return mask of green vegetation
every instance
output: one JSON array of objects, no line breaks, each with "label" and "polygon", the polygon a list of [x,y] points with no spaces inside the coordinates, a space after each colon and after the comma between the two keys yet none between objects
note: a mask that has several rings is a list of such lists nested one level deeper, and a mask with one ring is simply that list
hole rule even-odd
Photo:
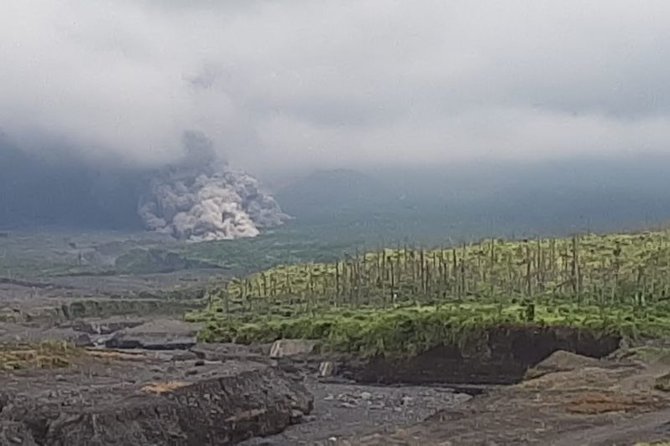
[{"label": "green vegetation", "polygon": [[463,342],[489,327],[509,325],[542,325],[586,328],[602,334],[616,333],[631,338],[660,336],[670,333],[670,231],[646,233],[520,241],[485,240],[480,243],[452,248],[429,250],[401,247],[351,255],[338,262],[282,266],[229,282],[209,292],[209,305],[205,310],[188,314],[189,319],[208,322],[202,339],[244,342],[270,341],[282,337],[303,337],[323,340],[334,349],[374,354],[416,352],[444,342]]},{"label": "green vegetation", "polygon": [[6,237],[0,237],[0,279],[24,279],[69,276],[109,275],[124,274],[148,274],[193,269],[219,269],[223,276],[241,276],[283,264],[305,262],[332,262],[338,259],[347,251],[362,244],[361,240],[350,240],[343,242],[322,239],[318,228],[289,225],[252,239],[227,240],[197,243],[189,243],[150,233],[82,233],[52,234],[8,233]]},{"label": "green vegetation", "polygon": [[201,261],[188,259],[176,253],[156,248],[148,249],[134,249],[118,257],[115,261],[115,272],[122,274],[145,274],[171,272],[175,271],[198,268],[216,268],[218,265],[212,265]]},{"label": "green vegetation", "polygon": [[[282,338],[301,338],[322,340],[325,347],[337,351],[357,353],[365,356],[372,355],[416,354],[440,344],[465,345],[485,339],[488,330],[518,327],[569,327],[586,330],[602,335],[618,335],[634,338],[642,336],[655,337],[670,334],[670,305],[649,311],[621,308],[609,308],[571,304],[552,305],[548,303],[533,306],[534,317],[529,318],[529,304],[447,304],[440,306],[401,307],[393,309],[379,309],[363,308],[356,310],[337,310],[291,317],[276,315],[267,315],[239,317],[209,316],[207,328],[200,334],[203,341],[248,343],[269,342]],[[190,318],[202,321],[203,315],[191,314]]]},{"label": "green vegetation", "polygon": [[192,261],[196,261],[220,268],[223,273],[235,276],[242,276],[284,264],[292,264],[304,262],[335,262],[347,252],[362,244],[361,240],[342,242],[322,240],[318,231],[303,226],[295,227],[290,225],[254,238],[216,241],[201,243],[185,243],[176,251],[183,257]]}]

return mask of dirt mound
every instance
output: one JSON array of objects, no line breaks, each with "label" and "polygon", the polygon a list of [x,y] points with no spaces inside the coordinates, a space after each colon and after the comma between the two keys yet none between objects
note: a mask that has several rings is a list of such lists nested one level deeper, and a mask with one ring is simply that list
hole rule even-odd
[{"label": "dirt mound", "polygon": [[600,361],[594,358],[589,357],[561,350],[553,353],[534,367],[530,369],[526,372],[525,379],[533,379],[550,373],[575,370],[579,368],[590,367],[594,367],[599,365]]},{"label": "dirt mound", "polygon": [[[619,367],[594,367],[588,366],[571,370],[550,372],[534,379],[525,381],[517,385],[514,389],[537,392],[571,394],[579,395],[584,392],[594,389],[614,389],[627,391],[629,387],[651,389],[653,383],[652,378],[634,366],[624,364]],[[632,383],[640,377],[645,377],[644,382]]]}]

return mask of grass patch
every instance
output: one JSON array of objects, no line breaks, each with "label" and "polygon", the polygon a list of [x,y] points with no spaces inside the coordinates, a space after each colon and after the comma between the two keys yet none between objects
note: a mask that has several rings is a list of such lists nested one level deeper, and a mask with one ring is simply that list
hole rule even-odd
[{"label": "grass patch", "polygon": [[368,355],[412,355],[443,344],[462,346],[485,338],[488,330],[496,328],[541,327],[576,328],[604,336],[617,335],[628,338],[657,337],[670,334],[670,310],[659,314],[635,314],[635,308],[597,309],[585,308],[574,305],[553,306],[543,305],[535,306],[533,319],[529,321],[527,306],[516,304],[503,307],[493,304],[470,303],[435,306],[423,306],[389,309],[361,309],[354,311],[343,310],[286,318],[274,316],[260,316],[247,320],[223,317],[209,322],[200,334],[201,340],[207,342],[263,343],[285,338],[298,338],[320,340],[326,348],[336,351]]},{"label": "grass patch", "polygon": [[50,341],[37,344],[28,345],[24,344],[7,344],[0,346],[0,370],[8,371],[26,369],[41,369],[62,368],[70,366],[72,360],[82,354],[82,350],[74,347],[70,344],[66,342],[57,342]]}]

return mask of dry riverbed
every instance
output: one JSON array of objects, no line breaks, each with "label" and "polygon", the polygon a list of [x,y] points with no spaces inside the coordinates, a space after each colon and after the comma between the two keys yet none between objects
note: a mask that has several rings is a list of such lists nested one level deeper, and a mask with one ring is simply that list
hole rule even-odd
[{"label": "dry riverbed", "polygon": [[[269,346],[250,347],[227,344],[196,344],[195,334],[199,327],[172,319],[143,318],[135,316],[67,321],[48,327],[15,323],[2,325],[4,343],[18,338],[31,343],[46,339],[87,339],[89,347],[69,351],[62,358],[24,346],[19,354],[6,358],[26,360],[28,367],[6,366],[0,376],[0,445],[103,445],[118,437],[122,444],[240,444],[247,446],[330,445],[558,445],[632,446],[638,442],[652,442],[670,439],[670,368],[670,355],[666,346],[620,351],[608,359],[599,360],[561,352],[552,355],[529,372],[524,382],[509,386],[458,387],[441,386],[361,385],[339,375],[319,377],[317,371],[320,357],[293,356],[271,359]],[[85,439],[95,434],[97,443]]]},{"label": "dry riverbed", "polygon": [[472,398],[466,394],[453,392],[450,388],[405,386],[389,387],[381,387],[350,384],[340,384],[324,383],[314,379],[307,379],[306,386],[314,397],[314,411],[300,424],[291,426],[283,433],[266,438],[249,440],[242,445],[247,446],[329,445],[342,438],[379,432],[391,432],[401,427],[407,427],[419,422],[442,409],[457,406]]}]

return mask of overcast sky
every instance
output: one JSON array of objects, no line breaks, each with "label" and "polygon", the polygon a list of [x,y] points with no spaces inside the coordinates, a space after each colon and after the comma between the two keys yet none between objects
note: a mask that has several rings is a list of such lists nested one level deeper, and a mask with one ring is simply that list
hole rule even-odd
[{"label": "overcast sky", "polygon": [[26,150],[48,152],[63,150],[87,160],[151,166],[175,160],[182,153],[181,136],[185,130],[203,131],[233,164],[257,171],[296,167],[342,167],[381,164],[434,165],[486,159],[538,160],[582,156],[610,156],[670,152],[670,8],[668,0],[528,0],[524,1],[440,0],[225,1],[181,0],[1,0],[0,5],[0,130]]}]

